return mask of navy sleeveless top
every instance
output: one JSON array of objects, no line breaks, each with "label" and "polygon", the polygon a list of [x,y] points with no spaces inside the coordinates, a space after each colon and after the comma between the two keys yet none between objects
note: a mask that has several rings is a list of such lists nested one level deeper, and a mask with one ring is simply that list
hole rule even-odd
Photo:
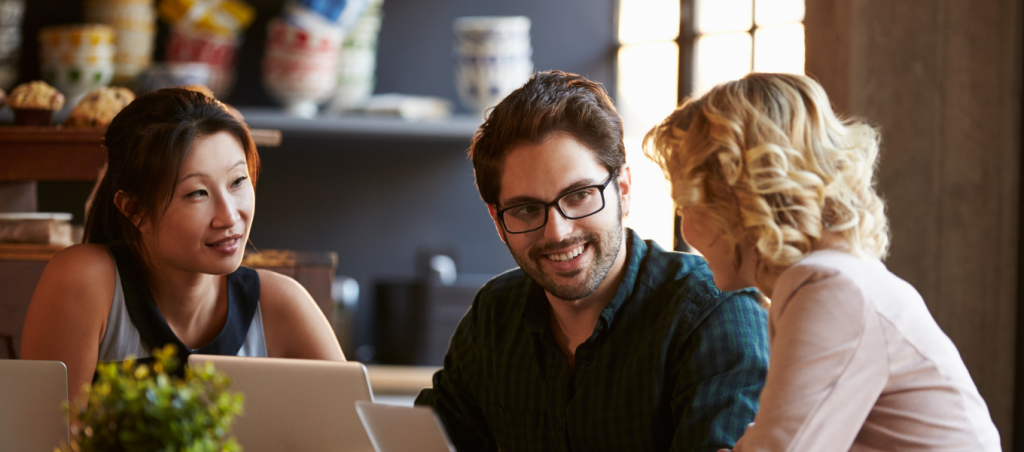
[{"label": "navy sleeveless top", "polygon": [[227,276],[228,309],[226,323],[213,341],[197,349],[190,349],[176,336],[158,309],[142,275],[141,268],[128,245],[119,241],[107,245],[114,257],[116,277],[114,298],[103,338],[99,347],[98,362],[120,362],[132,354],[141,362],[153,361],[150,350],[172,344],[176,345],[181,365],[177,373],[182,374],[189,355],[194,353],[201,354],[267,357],[262,318],[259,304],[260,284],[257,271],[243,266]]}]

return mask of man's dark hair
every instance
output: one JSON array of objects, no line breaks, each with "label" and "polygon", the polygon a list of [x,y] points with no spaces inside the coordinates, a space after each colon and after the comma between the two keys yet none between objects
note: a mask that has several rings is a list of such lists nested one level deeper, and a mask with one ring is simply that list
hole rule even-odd
[{"label": "man's dark hair", "polygon": [[538,144],[557,131],[567,133],[591,150],[597,160],[611,172],[625,164],[622,122],[611,100],[601,85],[576,74],[554,71],[536,72],[526,84],[511,93],[492,109],[486,120],[475,133],[469,152],[474,168],[476,183],[482,199],[489,204],[498,206],[502,172],[505,158],[511,150],[519,146]]}]

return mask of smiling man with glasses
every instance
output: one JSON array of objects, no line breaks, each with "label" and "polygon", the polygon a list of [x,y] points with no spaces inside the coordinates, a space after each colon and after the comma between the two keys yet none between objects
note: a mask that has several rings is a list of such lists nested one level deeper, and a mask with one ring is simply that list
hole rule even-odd
[{"label": "smiling man with glasses", "polygon": [[716,289],[706,263],[698,256],[669,252],[622,226],[631,202],[631,172],[625,161],[621,119],[601,86],[577,75],[554,71],[539,73],[496,106],[476,134],[470,151],[478,188],[500,235],[520,267],[492,279],[482,288],[452,338],[442,371],[434,375],[433,388],[422,391],[416,402],[434,407],[459,451],[603,451],[710,451],[732,447],[756,412],[768,364],[767,319],[754,289],[723,293]]}]

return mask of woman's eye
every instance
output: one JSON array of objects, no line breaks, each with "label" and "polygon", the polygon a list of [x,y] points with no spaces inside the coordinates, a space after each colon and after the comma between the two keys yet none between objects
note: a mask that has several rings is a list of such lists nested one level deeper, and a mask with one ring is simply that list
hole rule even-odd
[{"label": "woman's eye", "polygon": [[199,189],[201,190],[196,190],[191,192],[186,195],[187,198],[197,198],[202,197],[207,195],[207,191],[204,189]]},{"label": "woman's eye", "polygon": [[238,178],[233,182],[232,187],[237,187],[241,185],[244,180],[248,179],[248,177],[247,176],[243,176]]}]

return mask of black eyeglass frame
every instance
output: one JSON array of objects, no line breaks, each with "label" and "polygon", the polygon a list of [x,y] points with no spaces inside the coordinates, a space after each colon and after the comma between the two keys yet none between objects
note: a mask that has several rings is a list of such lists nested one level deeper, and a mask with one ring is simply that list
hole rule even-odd
[{"label": "black eyeglass frame", "polygon": [[[576,220],[588,217],[600,212],[606,207],[606,199],[604,195],[604,191],[618,173],[619,169],[617,168],[610,174],[605,182],[601,184],[586,186],[579,188],[563,194],[551,202],[546,203],[542,202],[532,202],[513,205],[497,211],[496,214],[506,232],[510,234],[519,234],[531,232],[541,229],[546,225],[549,219],[549,212],[552,205],[565,218],[569,220]],[[544,205],[544,220],[538,227],[524,231],[514,232],[510,230],[505,221],[504,216],[505,212],[511,209],[532,204]],[[565,197],[577,192],[594,188],[597,189],[601,196],[602,203],[600,208],[591,213],[576,217],[571,217],[563,211],[559,203]]]}]

